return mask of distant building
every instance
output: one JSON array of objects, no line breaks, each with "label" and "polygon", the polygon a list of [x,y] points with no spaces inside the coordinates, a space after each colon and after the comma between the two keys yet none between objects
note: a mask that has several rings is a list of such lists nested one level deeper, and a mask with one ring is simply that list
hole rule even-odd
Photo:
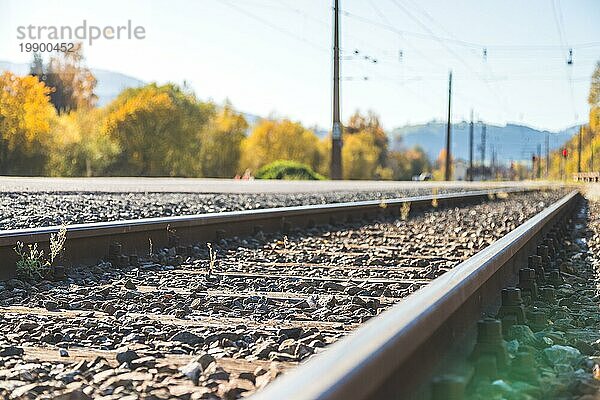
[{"label": "distant building", "polygon": [[462,159],[458,159],[454,161],[453,168],[453,172],[454,174],[453,179],[455,180],[462,181],[466,181],[467,179],[468,165],[466,161]]}]

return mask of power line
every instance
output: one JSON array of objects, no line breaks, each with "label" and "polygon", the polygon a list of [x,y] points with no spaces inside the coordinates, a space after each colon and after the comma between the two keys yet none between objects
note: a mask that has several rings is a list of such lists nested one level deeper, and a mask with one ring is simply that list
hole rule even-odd
[{"label": "power line", "polygon": [[[564,24],[562,12],[560,4],[560,0],[549,0],[551,1],[555,22],[559,36],[560,43],[562,47],[562,51],[566,53],[566,49],[569,48],[568,43],[566,37],[566,32],[564,28]],[[575,106],[574,95],[574,91],[572,77],[572,72],[569,67],[572,65],[572,48],[569,51],[569,60],[568,60],[565,72],[566,72],[566,76],[573,113],[576,121],[577,117],[577,114]]]},{"label": "power line", "polygon": [[443,40],[433,33],[429,27],[420,20],[413,15],[408,9],[396,0],[389,0],[418,24],[441,44],[445,48],[448,53],[452,55],[460,62],[469,70],[477,76],[478,76],[488,89],[496,98],[499,104],[504,110],[506,114],[509,114],[507,107],[504,101],[501,100],[499,95],[491,88],[489,84],[485,79],[481,78],[480,74],[476,71],[459,55],[452,49],[446,45]]},{"label": "power line", "polygon": [[320,51],[329,52],[327,48],[319,44],[314,43],[301,36],[296,34],[270,22],[270,21],[266,19],[256,15],[242,8],[235,4],[231,3],[226,0],[222,0],[222,4],[226,5],[247,16],[271,28],[291,37],[304,43]]},{"label": "power line", "polygon": [[[511,50],[528,52],[534,50],[544,50],[551,51],[562,47],[557,45],[539,44],[516,45],[494,44],[486,44],[467,41],[456,38],[442,37],[437,35],[398,29],[394,27],[389,23],[381,23],[370,18],[359,15],[343,9],[342,14],[346,17],[350,17],[368,24],[379,27],[385,30],[396,32],[402,35],[411,36],[422,39],[429,40],[441,41],[469,48],[495,50]],[[577,49],[600,47],[600,41],[595,41],[591,42],[584,42],[571,45],[570,48]]]}]

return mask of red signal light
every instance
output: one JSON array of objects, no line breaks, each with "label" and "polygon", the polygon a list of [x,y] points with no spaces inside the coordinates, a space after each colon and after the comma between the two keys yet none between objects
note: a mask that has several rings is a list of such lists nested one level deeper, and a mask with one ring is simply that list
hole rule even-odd
[{"label": "red signal light", "polygon": [[565,147],[562,151],[562,156],[565,158],[567,158],[568,154],[568,151]]}]

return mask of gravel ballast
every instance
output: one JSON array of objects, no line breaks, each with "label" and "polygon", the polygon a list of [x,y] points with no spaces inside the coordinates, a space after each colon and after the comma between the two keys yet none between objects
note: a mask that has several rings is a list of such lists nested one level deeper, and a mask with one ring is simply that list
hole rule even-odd
[{"label": "gravel ballast", "polygon": [[[433,189],[406,189],[408,190],[375,192],[355,191],[320,193],[305,193],[231,194],[171,193],[112,193],[90,192],[86,193],[60,192],[0,192],[0,229],[15,229],[41,227],[64,224],[70,224],[172,216],[290,206],[333,203],[349,201],[373,200],[432,194]],[[439,190],[435,189],[434,193],[445,193],[477,190],[477,188],[445,188]]]},{"label": "gravel ballast", "polygon": [[15,279],[0,284],[0,397],[10,395],[15,399],[115,399],[122,398],[133,399],[233,399],[248,395],[263,387],[284,371],[321,352],[365,321],[376,316],[407,295],[488,245],[555,201],[563,194],[558,191],[509,195],[493,201],[460,208],[439,209],[407,216],[406,220],[385,220],[293,231],[287,235],[258,233],[251,237],[225,239],[212,244],[213,257],[205,244],[199,243],[192,248],[192,254],[178,254],[176,248],[156,249],[137,266],[116,267],[105,261],[93,267],[68,269],[66,279],[33,283]]}]

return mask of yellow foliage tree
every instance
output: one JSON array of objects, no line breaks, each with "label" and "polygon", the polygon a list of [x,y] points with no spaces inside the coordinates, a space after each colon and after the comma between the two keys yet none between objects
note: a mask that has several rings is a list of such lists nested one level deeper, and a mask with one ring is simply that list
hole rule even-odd
[{"label": "yellow foliage tree", "polygon": [[1,137],[0,150],[0,173],[7,174],[41,174],[44,170],[47,144],[49,139],[50,123],[56,113],[49,100],[50,89],[43,84],[35,77],[30,76],[20,77],[9,72],[5,72],[0,75],[0,133]]},{"label": "yellow foliage tree", "polygon": [[245,136],[248,125],[243,115],[235,112],[228,101],[222,108],[215,113],[202,134],[202,145],[200,155],[203,175],[209,177],[233,177],[236,173],[240,159],[241,149],[241,143]]},{"label": "yellow foliage tree", "polygon": [[118,144],[119,154],[115,162],[111,166],[108,172],[112,174],[142,176],[201,176],[202,172],[200,159],[201,133],[213,110],[213,105],[199,103],[194,96],[171,84],[162,86],[151,84],[144,87],[125,90],[108,108],[102,131]]},{"label": "yellow foliage tree", "polygon": [[381,152],[381,148],[377,146],[375,137],[367,132],[354,133],[356,134],[345,135],[342,150],[342,156],[343,162],[342,166],[344,179],[372,179],[376,177],[377,168],[380,166],[379,159]]},{"label": "yellow foliage tree", "polygon": [[280,120],[266,119],[261,121],[255,126],[250,135],[242,143],[242,154],[240,165],[241,170],[249,169],[255,172],[262,166],[277,160],[290,160],[306,164],[317,170],[321,163],[321,154],[319,148],[319,141],[314,132],[305,128],[299,123],[286,119]]},{"label": "yellow foliage tree", "polygon": [[103,175],[106,169],[114,160],[118,151],[118,144],[101,129],[101,122],[104,117],[102,110],[94,108],[80,108],[67,114],[63,114],[57,117],[52,125],[52,140],[48,163],[48,174],[55,176],[96,176]]},{"label": "yellow foliage tree", "polygon": [[[600,62],[598,62],[591,78],[591,82],[588,100],[590,106],[589,121],[589,125],[581,127],[581,168],[582,172],[595,171],[600,171]],[[557,179],[570,179],[578,170],[578,152],[580,136],[578,130],[569,141],[557,151],[552,153],[549,168],[549,172],[550,178]],[[567,147],[568,155],[565,159],[562,155],[562,149]]]},{"label": "yellow foliage tree", "polygon": [[320,160],[318,165],[315,170],[322,175],[326,177],[330,175],[331,151],[332,144],[331,141],[331,135],[329,135],[324,138],[318,142],[319,160]]},{"label": "yellow foliage tree", "polygon": [[386,161],[388,145],[388,138],[380,122],[378,115],[371,110],[367,111],[366,115],[361,114],[360,110],[358,110],[352,115],[351,115],[344,129],[345,134],[350,135],[360,133],[366,133],[372,136],[375,144],[380,150],[378,158],[378,162],[382,165],[384,165]]}]

